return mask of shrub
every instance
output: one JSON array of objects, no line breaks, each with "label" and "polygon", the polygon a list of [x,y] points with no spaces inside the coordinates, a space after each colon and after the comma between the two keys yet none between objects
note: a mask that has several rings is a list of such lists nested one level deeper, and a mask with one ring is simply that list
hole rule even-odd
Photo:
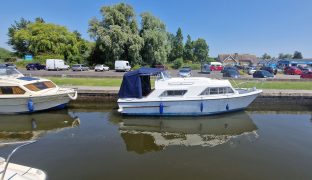
[{"label": "shrub", "polygon": [[173,66],[171,66],[175,69],[179,69],[183,64],[183,59],[182,58],[178,58],[173,61]]},{"label": "shrub", "polygon": [[139,64],[135,64],[132,68],[132,70],[136,70],[140,68],[141,66]]}]

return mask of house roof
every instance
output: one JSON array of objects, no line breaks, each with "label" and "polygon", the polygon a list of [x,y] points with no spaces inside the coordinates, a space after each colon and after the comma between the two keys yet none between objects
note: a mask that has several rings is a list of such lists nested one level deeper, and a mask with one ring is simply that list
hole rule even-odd
[{"label": "house roof", "polygon": [[257,63],[257,57],[255,55],[247,54],[240,54],[234,53],[236,54],[219,54],[218,57],[218,61],[221,62],[225,62],[223,61],[231,59],[234,60],[238,62],[239,61],[251,61],[253,63]]}]

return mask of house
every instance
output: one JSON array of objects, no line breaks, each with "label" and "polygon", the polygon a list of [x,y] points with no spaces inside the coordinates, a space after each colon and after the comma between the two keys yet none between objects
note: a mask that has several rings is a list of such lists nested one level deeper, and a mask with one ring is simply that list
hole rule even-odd
[{"label": "house", "polygon": [[218,61],[222,63],[225,66],[232,66],[237,65],[246,66],[257,65],[258,61],[257,57],[255,55],[247,54],[240,54],[236,53],[234,54],[219,54],[218,57]]}]

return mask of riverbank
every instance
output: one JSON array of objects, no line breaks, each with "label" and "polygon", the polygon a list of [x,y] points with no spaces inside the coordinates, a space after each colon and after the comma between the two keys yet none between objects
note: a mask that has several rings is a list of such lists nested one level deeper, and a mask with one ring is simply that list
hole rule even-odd
[{"label": "riverbank", "polygon": [[[312,90],[286,90],[268,89],[264,89],[262,94],[256,98],[256,99],[247,109],[254,110],[272,110],[281,109],[292,110],[296,106],[300,106],[299,110],[300,109],[305,110],[312,111]],[[78,102],[83,102],[79,104],[88,104],[88,102],[109,102],[113,103],[117,101],[118,95],[119,87],[107,87],[85,86],[64,86],[69,87],[77,89],[79,94]],[[75,103],[70,106],[76,106]]]}]

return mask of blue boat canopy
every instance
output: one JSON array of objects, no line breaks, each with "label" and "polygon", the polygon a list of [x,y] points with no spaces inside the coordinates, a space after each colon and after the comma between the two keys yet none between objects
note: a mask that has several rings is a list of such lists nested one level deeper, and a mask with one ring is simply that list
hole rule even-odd
[{"label": "blue boat canopy", "polygon": [[144,96],[148,95],[151,91],[150,76],[152,75],[156,75],[161,72],[163,71],[163,70],[155,68],[148,68],[142,67],[140,69],[128,72],[124,74],[122,83],[118,94],[119,98],[141,98]]}]

